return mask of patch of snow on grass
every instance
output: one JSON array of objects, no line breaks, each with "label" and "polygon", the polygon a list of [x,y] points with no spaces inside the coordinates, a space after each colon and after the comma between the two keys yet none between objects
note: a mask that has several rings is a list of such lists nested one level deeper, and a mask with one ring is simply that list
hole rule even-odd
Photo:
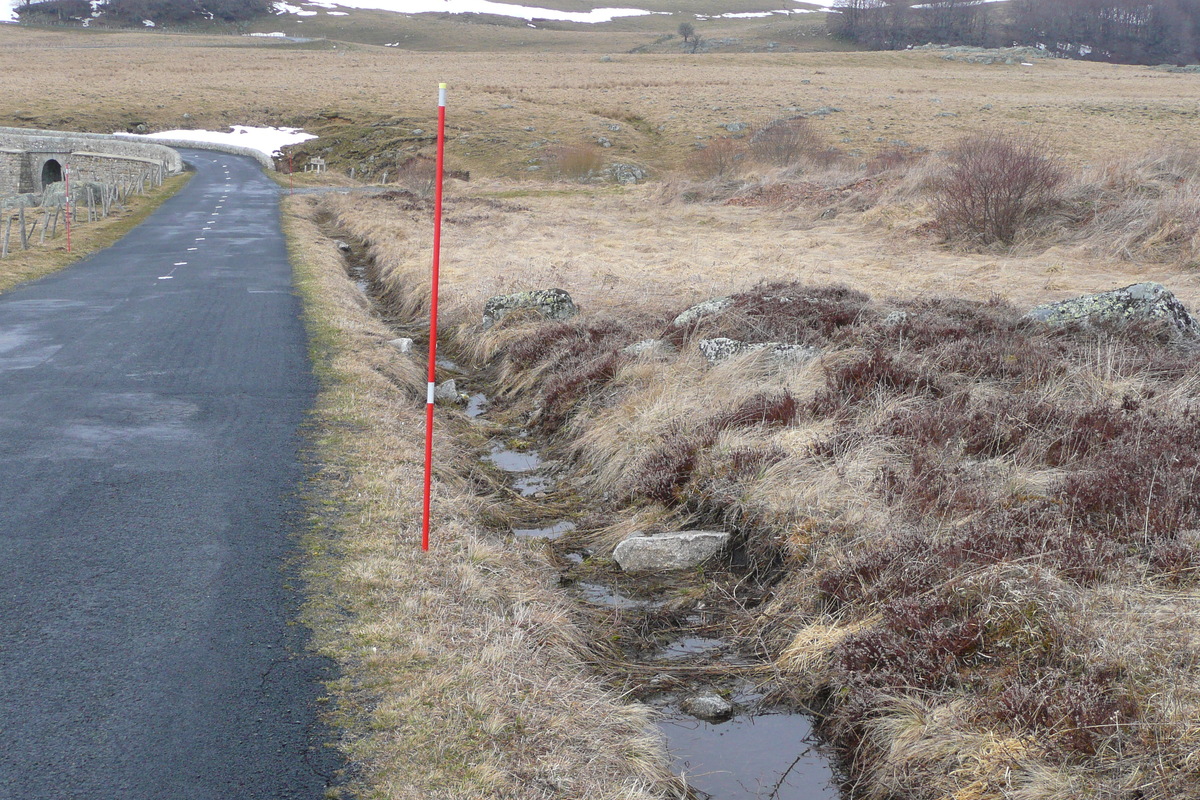
[{"label": "patch of snow on grass", "polygon": [[[665,13],[632,8],[596,8],[586,12],[567,12],[551,9],[496,2],[492,0],[337,0],[337,2],[309,2],[304,5],[326,8],[336,7],[386,11],[409,14],[428,13],[465,13],[488,14],[521,18],[528,20],[539,19],[586,23],[607,22],[619,17],[648,15],[654,13]],[[277,8],[288,5],[284,3],[275,3]]]},{"label": "patch of snow on grass", "polygon": [[293,14],[299,16],[315,16],[319,12],[313,11],[305,10],[296,5],[292,5],[286,2],[274,2],[273,7],[278,14]]},{"label": "patch of snow on grass", "polygon": [[167,139],[233,145],[255,149],[270,156],[277,155],[282,147],[318,137],[295,128],[255,127],[234,125],[229,132],[223,132],[200,130],[180,130],[166,131],[148,134],[140,138],[155,139]]}]

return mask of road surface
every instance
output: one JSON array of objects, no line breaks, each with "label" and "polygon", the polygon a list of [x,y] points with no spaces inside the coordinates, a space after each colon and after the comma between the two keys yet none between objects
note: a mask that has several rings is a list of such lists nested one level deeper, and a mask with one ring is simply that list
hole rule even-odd
[{"label": "road surface", "polygon": [[298,599],[286,567],[298,526],[299,428],[316,391],[279,222],[277,189],[252,159],[201,151],[183,151],[198,173],[183,190],[115,246],[71,268],[0,296],[0,800],[231,800],[320,798],[336,766],[315,721],[314,706],[330,665],[304,651],[304,629],[293,623]]}]

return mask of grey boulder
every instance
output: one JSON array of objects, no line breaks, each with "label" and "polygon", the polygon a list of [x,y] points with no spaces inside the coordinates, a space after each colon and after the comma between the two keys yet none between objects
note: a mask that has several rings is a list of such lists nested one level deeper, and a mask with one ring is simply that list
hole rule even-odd
[{"label": "grey boulder", "polygon": [[1114,290],[1036,307],[1026,314],[1025,318],[1053,325],[1099,321],[1121,324],[1137,321],[1160,320],[1169,324],[1181,337],[1196,338],[1200,335],[1200,325],[1170,290],[1158,283],[1144,282]]},{"label": "grey boulder", "polygon": [[450,379],[437,386],[434,393],[435,402],[448,403],[459,403],[464,402],[464,397],[457,389],[455,380]]},{"label": "grey boulder", "polygon": [[569,318],[577,314],[578,310],[569,294],[561,289],[549,289],[545,290],[530,290],[507,295],[492,296],[485,304],[483,315],[483,329],[488,329],[511,313],[522,310],[531,310],[548,319],[561,320]]},{"label": "grey boulder", "polygon": [[680,314],[673,321],[674,326],[681,327],[690,325],[705,317],[718,314],[734,303],[732,297],[720,297],[701,302],[691,307]]},{"label": "grey boulder", "polygon": [[694,530],[650,535],[635,534],[618,544],[614,551],[614,558],[624,572],[653,572],[692,568],[703,563],[716,555],[729,544],[730,534],[723,532]]},{"label": "grey boulder", "polygon": [[734,707],[731,702],[717,694],[711,692],[690,697],[681,702],[681,709],[686,713],[701,720],[713,723],[719,723],[727,720],[732,716]]},{"label": "grey boulder", "polygon": [[761,342],[749,343],[724,337],[697,341],[697,347],[708,362],[712,364],[747,353],[761,353],[774,360],[785,363],[798,364],[808,361],[817,356],[820,351],[814,347],[776,342]]},{"label": "grey boulder", "polygon": [[400,337],[388,341],[387,343],[401,353],[411,353],[413,348],[414,343],[413,339],[406,337]]}]

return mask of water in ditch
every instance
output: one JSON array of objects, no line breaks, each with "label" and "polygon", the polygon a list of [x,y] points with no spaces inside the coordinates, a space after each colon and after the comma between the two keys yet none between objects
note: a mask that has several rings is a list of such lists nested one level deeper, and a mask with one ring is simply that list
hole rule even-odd
[{"label": "water in ditch", "polygon": [[[685,683],[684,691],[663,691],[645,700],[660,711],[659,725],[668,748],[674,773],[684,778],[698,800],[837,800],[841,795],[832,762],[814,740],[809,716],[761,706],[762,696],[744,688],[728,692],[736,712],[724,722],[706,722],[681,711],[681,699],[690,692]],[[525,446],[513,447],[511,442],[495,441],[484,459],[511,476],[511,485],[524,496],[534,498],[554,490],[555,482],[537,449]],[[669,670],[689,663],[724,664],[733,656],[726,640],[684,633],[649,656],[650,661]],[[664,607],[666,600],[630,596],[603,582],[581,580],[573,582],[570,591],[585,605],[615,613],[650,613]],[[571,521],[550,519],[512,530],[517,539],[557,541],[576,527]],[[348,275],[360,290],[371,296],[366,264],[347,257]],[[470,395],[465,409],[467,417],[480,422],[489,410],[489,400],[483,392]],[[573,568],[582,567],[591,552],[577,549],[558,553]],[[457,363],[440,358],[438,367],[458,371]],[[668,677],[668,683],[678,689],[678,682]]]},{"label": "water in ditch", "polygon": [[672,758],[672,770],[683,778],[700,797],[722,800],[836,800],[840,797],[839,784],[826,755],[822,753],[814,740],[809,717],[800,714],[770,713],[741,715],[719,724],[710,724],[677,711],[667,711],[660,723]]},{"label": "water in ditch", "polygon": [[[695,690],[658,692],[645,700],[661,712],[659,724],[671,756],[672,771],[683,778],[698,800],[836,800],[841,796],[840,783],[828,755],[816,744],[809,716],[761,706],[762,697],[749,690],[730,692],[735,711],[726,722],[704,721],[681,711],[682,698]],[[537,449],[523,435],[515,439],[494,441],[484,459],[510,475],[509,484],[526,498],[554,490],[554,481]],[[685,633],[648,656],[650,662],[668,670],[688,663],[721,664],[734,657],[726,640]],[[667,600],[631,596],[594,579],[572,581],[568,590],[584,605],[620,613],[654,612],[665,605]],[[555,542],[575,528],[574,523],[564,520],[549,520],[512,530],[514,537]],[[471,395],[467,409],[468,416],[478,418],[485,414],[489,403],[483,394]],[[590,553],[583,550],[560,553],[571,566],[581,566]]]}]

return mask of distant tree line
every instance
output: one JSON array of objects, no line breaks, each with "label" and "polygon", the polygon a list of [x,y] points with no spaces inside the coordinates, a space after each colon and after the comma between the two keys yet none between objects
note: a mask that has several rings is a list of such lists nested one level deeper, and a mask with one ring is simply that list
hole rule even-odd
[{"label": "distant tree line", "polygon": [[[144,19],[165,25],[180,24],[200,20],[209,20],[232,23],[243,22],[272,12],[272,3],[268,0],[103,0],[96,4],[97,19],[105,24],[141,26]],[[20,20],[31,22],[67,22],[93,18],[92,4],[87,0],[26,0],[16,10]]]},{"label": "distant tree line", "polygon": [[976,0],[837,0],[828,23],[833,34],[872,49],[897,49],[928,43],[958,45],[995,46],[1018,44],[1043,47],[1056,54],[1121,63],[1195,63],[1200,60],[1200,0],[1012,0],[1004,4]]}]

